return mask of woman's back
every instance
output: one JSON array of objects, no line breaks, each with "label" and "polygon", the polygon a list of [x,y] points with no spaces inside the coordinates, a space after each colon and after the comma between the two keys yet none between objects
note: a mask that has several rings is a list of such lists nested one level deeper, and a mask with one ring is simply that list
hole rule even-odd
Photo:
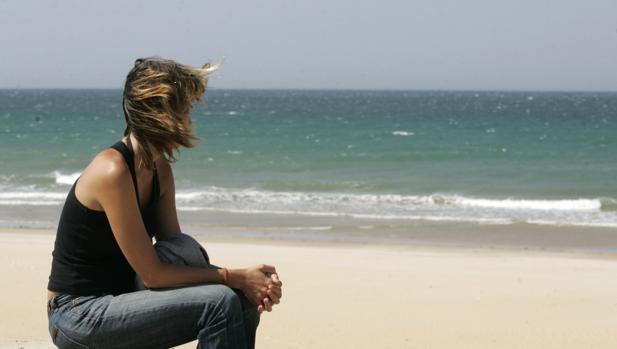
[{"label": "woman's back", "polygon": [[[53,257],[51,274],[49,280],[48,289],[52,291],[77,295],[110,294],[118,294],[133,291],[135,272],[130,266],[119,247],[115,239],[105,212],[92,209],[80,202],[75,192],[81,178],[75,182],[68,195],[59,222]],[[156,210],[160,189],[157,175],[155,171],[152,181],[148,203],[141,205],[141,215],[147,231],[153,237]],[[138,189],[132,146],[128,146],[120,141],[110,147],[121,154],[131,174],[136,190]]]}]

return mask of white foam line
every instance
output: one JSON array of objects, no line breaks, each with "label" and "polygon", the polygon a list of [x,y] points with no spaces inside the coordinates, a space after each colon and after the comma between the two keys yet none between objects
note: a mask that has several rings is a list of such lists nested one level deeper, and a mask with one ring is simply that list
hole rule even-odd
[{"label": "white foam line", "polygon": [[0,206],[14,206],[12,205],[19,206],[51,206],[58,205],[62,204],[62,201],[47,201],[27,200],[29,201],[23,200],[0,200]]},{"label": "white foam line", "polygon": [[240,209],[229,209],[219,208],[200,206],[179,206],[177,210],[188,211],[202,211],[223,212],[236,213],[259,214],[266,214],[289,215],[298,215],[319,216],[340,217],[345,216],[349,215],[344,213],[328,212],[321,212],[299,211],[266,210]]},{"label": "white foam line", "polygon": [[64,200],[67,194],[66,192],[0,192],[0,199],[50,199],[54,200],[54,199],[58,200],[59,199]]},{"label": "white foam line", "polygon": [[388,215],[366,214],[343,213],[331,212],[299,211],[264,210],[224,209],[220,208],[197,206],[186,207],[180,206],[177,210],[188,211],[200,211],[223,212],[232,213],[255,214],[297,215],[329,217],[348,217],[362,219],[398,220],[417,220],[440,221],[473,222],[478,223],[501,224],[510,224],[514,221],[507,219],[501,219],[497,218],[493,219],[487,218],[461,217],[433,216],[405,215]]},{"label": "white foam line", "polygon": [[576,211],[582,212],[597,211],[602,208],[602,199],[562,199],[550,200],[504,199],[491,199],[467,197],[459,195],[435,194],[422,196],[387,194],[361,194],[339,193],[289,192],[262,191],[251,189],[225,189],[213,188],[209,190],[177,193],[176,198],[180,203],[188,201],[226,201],[231,202],[238,201],[268,203],[273,202],[278,203],[282,202],[289,203],[305,202],[331,204],[346,204],[353,203],[369,205],[378,204],[383,205],[397,205],[402,207],[419,206],[458,207],[482,208],[508,210],[559,211],[565,211],[569,212]]},{"label": "white foam line", "polygon": [[564,222],[545,220],[517,220],[501,218],[460,217],[439,216],[401,215],[386,215],[325,212],[304,211],[258,210],[228,209],[198,206],[184,207],[180,206],[177,210],[188,211],[203,211],[233,213],[250,214],[298,215],[309,216],[334,217],[346,217],[360,219],[391,220],[409,220],[424,221],[474,223],[492,225],[507,225],[519,223],[523,223],[539,225],[560,226],[578,226],[584,227],[617,228],[617,223],[595,223],[573,222]]},{"label": "white foam line", "polygon": [[577,227],[586,227],[607,228],[617,228],[617,223],[595,223],[573,222],[562,222],[546,220],[530,220],[525,223],[532,224],[550,226],[561,226],[568,227],[566,226]]},{"label": "white foam line", "polygon": [[291,230],[305,230],[320,231],[324,231],[331,230],[334,228],[331,226],[308,226],[306,227],[301,226],[297,227],[284,227],[284,229]]},{"label": "white foam line", "polygon": [[529,210],[545,210],[576,211],[590,211],[599,210],[601,207],[601,201],[597,199],[556,200],[519,200],[507,199],[501,200],[479,199],[460,197],[455,197],[454,201],[462,206],[466,206],[486,208],[512,209]]}]

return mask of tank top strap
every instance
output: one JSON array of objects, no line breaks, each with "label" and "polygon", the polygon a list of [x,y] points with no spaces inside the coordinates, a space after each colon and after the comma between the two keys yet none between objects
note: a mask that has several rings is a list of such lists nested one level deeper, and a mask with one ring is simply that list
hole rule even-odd
[{"label": "tank top strap", "polygon": [[[135,167],[134,154],[132,150],[132,145],[130,148],[126,144],[121,141],[117,142],[110,147],[121,153],[129,169],[132,179],[138,205],[141,211],[141,205],[139,196],[136,176]],[[130,137],[128,143],[130,144]]]}]

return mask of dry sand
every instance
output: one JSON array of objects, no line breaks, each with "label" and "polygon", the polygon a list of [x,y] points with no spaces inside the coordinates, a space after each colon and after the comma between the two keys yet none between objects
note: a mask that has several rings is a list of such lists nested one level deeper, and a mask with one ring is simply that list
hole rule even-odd
[{"label": "dry sand", "polygon": [[[284,298],[272,313],[263,313],[257,340],[257,348],[613,348],[617,347],[617,260],[608,255],[598,256],[490,249],[424,247],[384,245],[363,245],[239,240],[235,241],[206,241],[202,240],[214,263],[231,267],[246,266],[263,262],[275,265],[284,283]],[[8,230],[0,230],[0,258],[2,285],[0,304],[0,348],[49,348],[44,304],[54,236],[51,231]]]}]

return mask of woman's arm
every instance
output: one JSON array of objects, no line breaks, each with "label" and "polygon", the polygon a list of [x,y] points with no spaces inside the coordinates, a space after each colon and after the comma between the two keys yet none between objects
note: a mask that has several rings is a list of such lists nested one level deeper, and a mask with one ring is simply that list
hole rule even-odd
[{"label": "woman's arm", "polygon": [[[158,257],[144,226],[137,203],[135,191],[129,171],[121,155],[109,151],[103,158],[99,159],[92,183],[94,195],[106,214],[118,245],[131,266],[143,280],[145,285],[150,288],[175,287],[200,283],[224,283],[224,271],[220,269],[208,269],[162,263]],[[228,283],[230,287],[241,289],[254,304],[260,304],[263,297],[272,281],[265,273],[276,273],[274,267],[265,265],[259,265],[251,268],[230,270]]]},{"label": "woman's arm", "polygon": [[160,191],[160,196],[157,206],[155,230],[155,236],[157,241],[172,237],[181,233],[181,229],[179,225],[176,208],[175,195],[175,183],[172,169],[168,161],[164,160],[157,161],[158,176]]},{"label": "woman's arm", "polygon": [[[181,233],[176,207],[175,198],[175,182],[172,169],[168,161],[162,160],[157,163],[159,183],[161,188],[159,201],[157,205],[155,236],[157,241],[165,239]],[[276,273],[268,273],[267,276],[272,280],[272,284],[266,292],[259,306],[260,313],[263,310],[272,311],[272,304],[278,304],[282,296],[281,283]],[[220,267],[213,265],[214,270]],[[232,270],[232,279],[234,273]]]}]

